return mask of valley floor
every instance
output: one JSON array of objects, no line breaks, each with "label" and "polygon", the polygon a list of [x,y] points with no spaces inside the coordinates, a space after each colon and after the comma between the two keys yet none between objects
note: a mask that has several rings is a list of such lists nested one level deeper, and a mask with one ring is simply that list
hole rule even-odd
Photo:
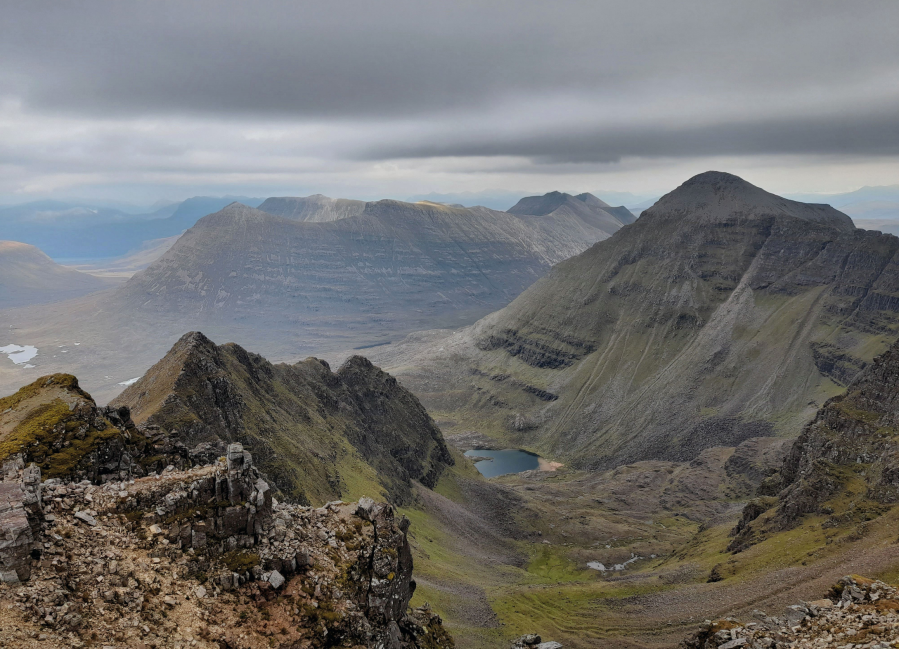
[{"label": "valley floor", "polygon": [[[728,553],[729,533],[739,517],[744,500],[726,497],[732,483],[722,467],[734,449],[710,449],[701,461],[686,465],[657,462],[640,463],[598,475],[564,469],[554,473],[534,471],[484,481],[460,455],[456,467],[442,478],[435,492],[419,489],[420,506],[403,511],[413,520],[410,532],[418,584],[413,604],[429,602],[440,612],[460,647],[504,647],[523,633],[535,633],[573,649],[607,647],[673,647],[707,620],[730,616],[748,619],[756,608],[776,616],[796,601],[818,599],[845,574],[859,573],[891,581],[899,577],[898,511],[894,510],[858,529],[826,530],[813,516],[800,527],[737,554]],[[594,561],[610,567],[633,558],[640,557],[620,570],[595,571],[586,565]],[[722,579],[709,582],[714,569]]]}]

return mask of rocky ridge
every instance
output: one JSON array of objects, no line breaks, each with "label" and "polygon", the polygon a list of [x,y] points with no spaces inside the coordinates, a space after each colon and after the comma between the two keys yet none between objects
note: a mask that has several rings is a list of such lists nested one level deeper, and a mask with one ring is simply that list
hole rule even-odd
[{"label": "rocky ridge", "polygon": [[727,618],[707,623],[694,635],[680,643],[679,649],[809,649],[832,646],[836,649],[892,649],[899,640],[899,590],[883,582],[852,575],[842,578],[832,589],[828,598],[789,606],[781,617],[770,617],[758,610],[753,622],[741,622],[734,618]]},{"label": "rocky ridge", "polygon": [[[112,407],[98,407],[90,395],[80,388],[76,377],[65,373],[42,377],[8,397],[0,398],[0,461],[20,454],[26,464],[35,463],[50,478],[88,479],[93,482],[103,482],[133,475],[143,475],[144,469],[138,462],[148,448],[143,435],[138,432],[127,409]],[[186,455],[186,448],[179,444],[178,450]]]},{"label": "rocky ridge", "polygon": [[223,648],[357,646],[403,649],[453,646],[438,617],[427,608],[407,610],[415,587],[405,519],[397,518],[392,507],[365,498],[354,504],[334,502],[318,509],[278,503],[240,444],[231,444],[224,459],[181,472],[170,466],[160,474],[98,485],[51,479],[40,485],[38,467],[9,467],[2,486],[10,494],[9,484],[31,494],[37,477],[39,500],[35,509],[25,498],[13,507],[20,512],[31,506],[39,523],[26,559],[18,549],[0,546],[0,559],[6,567],[18,561],[18,571],[3,570],[9,584],[0,587],[0,646],[82,647],[96,644],[153,647],[214,647]]},{"label": "rocky ridge", "polygon": [[277,489],[306,504],[337,499],[348,490],[348,481],[366,478],[375,494],[383,489],[396,504],[411,501],[412,480],[433,488],[444,469],[454,462],[435,423],[416,398],[393,378],[360,356],[352,357],[334,373],[325,361],[312,358],[292,365],[272,364],[234,344],[217,346],[200,332],[186,333],[156,365],[112,402],[113,407],[126,408],[152,444],[142,464],[189,466],[191,459],[185,447],[220,454],[228,441],[238,440],[252,448],[259,466]]}]

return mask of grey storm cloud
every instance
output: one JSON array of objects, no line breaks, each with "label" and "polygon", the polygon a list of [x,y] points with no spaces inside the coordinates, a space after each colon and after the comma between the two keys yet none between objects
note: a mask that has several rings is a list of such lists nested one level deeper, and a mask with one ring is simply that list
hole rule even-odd
[{"label": "grey storm cloud", "polygon": [[899,156],[899,105],[887,114],[844,116],[814,116],[772,119],[763,117],[747,121],[685,127],[670,127],[661,122],[626,128],[605,128],[600,124],[571,132],[564,129],[516,137],[466,138],[464,134],[432,137],[429,141],[374,146],[361,154],[363,159],[405,158],[514,156],[528,158],[542,164],[618,162],[626,156],[647,157],[697,157],[717,155],[804,155],[864,154],[870,156]]},{"label": "grey storm cloud", "polygon": [[[290,155],[359,161],[467,156],[518,156],[540,163],[612,162],[627,157],[679,157],[772,154],[899,155],[899,3],[894,0],[754,0],[745,3],[710,0],[531,1],[527,0],[353,0],[304,1],[189,0],[78,2],[0,0],[0,108],[13,106],[39,126],[57,118],[95,124],[147,120],[187,123],[295,124],[335,134],[332,147],[327,137],[275,146],[281,159]],[[175,171],[179,150],[193,147],[182,135],[190,126],[151,137],[123,128],[120,134],[102,135],[123,151],[159,149],[153,163]],[[19,155],[77,165],[79,152],[100,144],[44,146],[26,154],[8,146],[0,158],[14,162]]]}]

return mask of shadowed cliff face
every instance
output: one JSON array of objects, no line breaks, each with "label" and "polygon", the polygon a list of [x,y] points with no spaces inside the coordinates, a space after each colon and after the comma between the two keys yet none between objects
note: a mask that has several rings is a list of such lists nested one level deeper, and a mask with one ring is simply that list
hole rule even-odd
[{"label": "shadowed cliff face", "polygon": [[312,358],[294,365],[272,364],[234,344],[217,346],[200,333],[188,333],[141,380],[128,388],[113,402],[117,406],[129,406],[138,425],[162,446],[172,439],[193,447],[204,442],[216,446],[235,439],[250,447],[260,467],[284,493],[305,502],[324,502],[366,488],[375,495],[383,488],[398,503],[409,502],[413,479],[433,488],[444,467],[453,463],[439,430],[416,398],[393,379],[362,357],[352,357],[335,374],[324,361]]},{"label": "shadowed cliff face", "polygon": [[[686,460],[709,446],[738,444],[746,438],[796,429],[894,338],[899,307],[899,238],[855,229],[848,217],[827,206],[801,204],[777,197],[728,174],[709,172],[692,179],[654,205],[636,222],[578,256],[559,265],[507,307],[444,343],[465,360],[468,376],[447,356],[420,354],[415,361],[427,371],[403,374],[403,380],[429,403],[464,419],[466,426],[498,429],[518,443],[564,457],[582,466],[603,467],[644,459]],[[449,407],[442,395],[464,380],[466,405]],[[536,389],[559,397],[551,401],[536,398]],[[446,384],[434,385],[440,376],[453,376]]]},{"label": "shadowed cliff face", "polygon": [[798,526],[806,515],[815,514],[828,516],[822,525],[826,528],[853,528],[879,516],[899,500],[899,342],[895,344],[859,375],[844,394],[828,400],[794,443],[778,473],[767,478],[760,488],[760,497],[746,507],[741,521],[735,529],[731,549],[744,549],[767,535]]}]

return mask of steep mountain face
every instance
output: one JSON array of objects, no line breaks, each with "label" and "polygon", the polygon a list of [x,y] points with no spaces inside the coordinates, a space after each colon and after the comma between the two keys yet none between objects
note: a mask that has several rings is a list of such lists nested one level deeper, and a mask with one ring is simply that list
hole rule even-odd
[{"label": "steep mountain face", "polygon": [[879,516],[899,501],[899,343],[895,343],[887,352],[880,356],[855,379],[844,394],[829,399],[797,438],[778,473],[767,478],[760,488],[761,496],[744,509],[743,518],[734,531],[731,549],[743,549],[770,533],[794,528],[808,515],[822,515],[825,519],[822,525],[827,528],[861,525]]},{"label": "steep mountain face", "polygon": [[[637,221],[582,254],[559,265],[506,308],[420,354],[398,352],[388,365],[421,367],[400,375],[436,412],[449,411],[457,421],[569,459],[582,466],[603,467],[643,459],[684,460],[713,445],[734,446],[746,438],[797,429],[825,399],[842,389],[895,335],[899,305],[899,238],[855,229],[848,217],[827,206],[802,204],[777,197],[728,174],[709,172],[693,178],[660,200]],[[444,397],[450,393],[469,399],[461,408]]]},{"label": "steep mountain face", "polygon": [[306,197],[274,197],[266,199],[257,209],[274,215],[305,222],[326,222],[359,215],[365,210],[366,202],[348,199],[335,199],[319,194]]},{"label": "steep mountain face", "polygon": [[287,494],[303,502],[325,502],[364,488],[377,495],[384,489],[396,503],[409,502],[413,480],[432,488],[445,467],[454,464],[440,432],[420,403],[393,378],[358,356],[350,358],[335,374],[324,361],[312,358],[294,365],[274,364],[233,344],[217,346],[200,333],[186,334],[163,359],[113,401],[112,406],[128,406],[137,425],[161,448],[174,439],[190,447],[205,443],[215,450],[233,439],[251,447],[261,469]]},{"label": "steep mountain face", "polygon": [[[164,256],[129,281],[114,299],[148,318],[177,321],[190,328],[213,327],[217,334],[232,336],[251,327],[257,344],[274,343],[281,350],[314,342],[347,348],[383,343],[400,333],[425,328],[465,324],[507,303],[547,271],[552,264],[581,251],[605,234],[586,224],[577,230],[567,229],[565,218],[520,216],[478,208],[456,208],[427,203],[411,204],[388,200],[365,204],[363,213],[326,222],[298,221],[307,205],[283,210],[289,219],[236,204],[205,218],[188,231]],[[325,218],[320,211],[312,220]]]},{"label": "steep mountain face", "polygon": [[107,288],[116,283],[64,267],[54,262],[40,250],[34,246],[13,241],[0,241],[0,308],[5,308],[59,301]]}]

